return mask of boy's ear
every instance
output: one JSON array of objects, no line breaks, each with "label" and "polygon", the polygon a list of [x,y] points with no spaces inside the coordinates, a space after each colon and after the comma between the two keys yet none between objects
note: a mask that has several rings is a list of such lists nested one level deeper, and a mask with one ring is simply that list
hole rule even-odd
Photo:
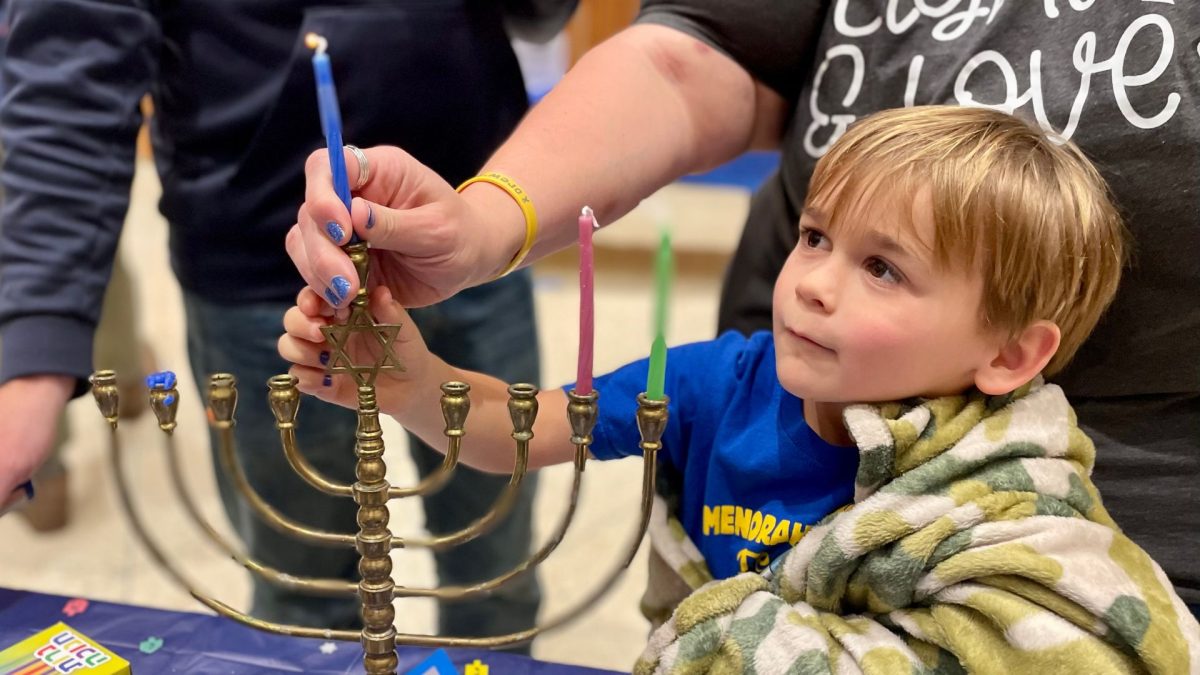
[{"label": "boy's ear", "polygon": [[1026,328],[1003,345],[990,363],[975,372],[975,385],[982,392],[989,395],[1007,394],[1028,382],[1041,372],[1056,352],[1061,340],[1061,332],[1057,325],[1049,321],[1039,320]]}]

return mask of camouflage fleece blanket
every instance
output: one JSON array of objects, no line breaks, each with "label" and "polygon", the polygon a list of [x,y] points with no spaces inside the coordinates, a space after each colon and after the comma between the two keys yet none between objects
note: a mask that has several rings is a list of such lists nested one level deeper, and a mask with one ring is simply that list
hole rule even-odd
[{"label": "camouflage fleece blanket", "polygon": [[[1162,571],[1108,516],[1089,477],[1095,452],[1059,387],[1038,381],[1007,397],[972,395],[881,406],[853,406],[844,415],[861,454],[854,504],[816,526],[765,575],[749,573],[705,584],[687,597],[653,635],[634,673],[1039,673],[1127,673],[1200,674],[1200,628],[1175,593]],[[676,580],[703,579],[696,551],[678,526],[659,522],[653,539],[656,552],[678,572]]]}]

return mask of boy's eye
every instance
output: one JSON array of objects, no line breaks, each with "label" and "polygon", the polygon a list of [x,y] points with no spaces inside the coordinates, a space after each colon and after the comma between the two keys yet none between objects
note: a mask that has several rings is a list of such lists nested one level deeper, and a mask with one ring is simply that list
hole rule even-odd
[{"label": "boy's eye", "polygon": [[870,275],[878,279],[887,283],[899,283],[903,278],[898,269],[880,258],[873,257],[864,262],[864,267]]},{"label": "boy's eye", "polygon": [[818,230],[804,227],[800,227],[800,241],[805,247],[815,249],[829,249],[829,242],[826,236]]}]

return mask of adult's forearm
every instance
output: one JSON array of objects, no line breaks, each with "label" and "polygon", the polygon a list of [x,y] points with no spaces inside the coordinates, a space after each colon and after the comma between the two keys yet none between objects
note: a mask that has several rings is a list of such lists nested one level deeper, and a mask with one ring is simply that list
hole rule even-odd
[{"label": "adult's forearm", "polygon": [[[575,222],[581,205],[590,204],[603,224],[626,214],[643,199],[681,175],[715,166],[746,150],[765,121],[754,80],[731,59],[690,36],[663,26],[639,25],[628,29],[590,51],[524,120],[510,138],[483,167],[510,175],[532,198],[541,224],[537,242],[528,259],[532,260],[571,244],[576,236]],[[522,215],[505,195],[489,186],[476,184],[464,193],[505,237],[508,248],[496,251],[498,269],[519,247],[524,234]]]}]

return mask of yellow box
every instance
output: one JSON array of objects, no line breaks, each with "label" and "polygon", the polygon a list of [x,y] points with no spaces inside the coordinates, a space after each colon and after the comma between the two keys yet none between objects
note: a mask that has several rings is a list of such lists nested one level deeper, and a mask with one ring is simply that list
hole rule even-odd
[{"label": "yellow box", "polygon": [[66,673],[84,675],[130,675],[131,671],[129,663],[63,622],[59,622],[48,628],[7,648],[0,652],[0,675],[49,675],[55,673]]}]

